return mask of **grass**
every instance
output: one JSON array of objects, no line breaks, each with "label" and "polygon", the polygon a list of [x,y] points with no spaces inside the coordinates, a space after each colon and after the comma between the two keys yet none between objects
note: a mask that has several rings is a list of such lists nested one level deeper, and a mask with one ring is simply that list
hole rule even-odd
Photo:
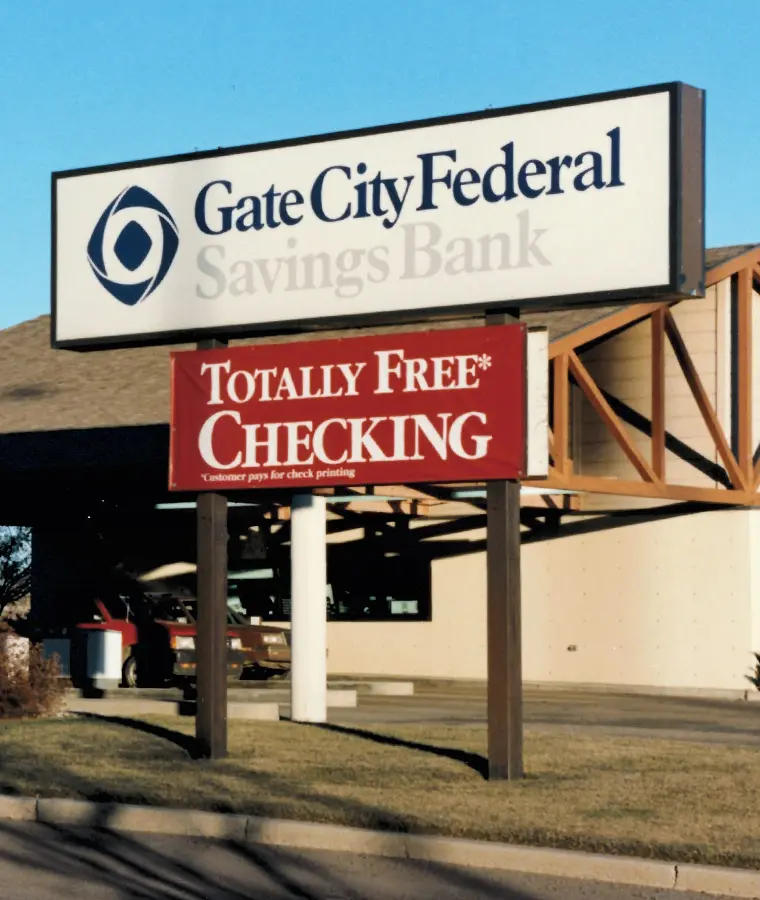
[{"label": "grass", "polygon": [[485,748],[485,730],[480,727],[410,726],[378,729],[364,734],[286,723],[230,723],[230,757],[220,762],[194,761],[188,751],[192,745],[193,721],[148,719],[130,724],[91,719],[66,719],[0,723],[0,792],[217,810],[411,832],[523,843],[666,859],[760,868],[760,768],[756,749],[621,738],[528,734],[526,741],[527,778],[519,783],[487,783],[479,772]]}]

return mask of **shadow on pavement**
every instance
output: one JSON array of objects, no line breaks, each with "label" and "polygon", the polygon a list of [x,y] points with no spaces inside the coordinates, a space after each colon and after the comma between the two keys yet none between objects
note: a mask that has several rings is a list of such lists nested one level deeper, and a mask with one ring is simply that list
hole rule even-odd
[{"label": "shadow on pavement", "polygon": [[194,900],[392,900],[477,900],[533,900],[534,896],[508,887],[502,879],[439,865],[408,860],[371,859],[326,853],[302,853],[252,844],[220,843],[197,839],[109,833],[107,812],[98,828],[87,831],[53,826],[14,824],[0,824],[0,878],[4,884],[26,885],[29,892],[2,896],[30,896],[37,900],[72,895],[79,889],[86,897]]}]

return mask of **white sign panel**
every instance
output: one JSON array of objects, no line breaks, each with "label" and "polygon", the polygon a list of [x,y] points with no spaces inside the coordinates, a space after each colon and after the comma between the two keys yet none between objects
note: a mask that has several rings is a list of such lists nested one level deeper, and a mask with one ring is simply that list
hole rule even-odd
[{"label": "white sign panel", "polygon": [[371,320],[388,322],[502,306],[587,304],[647,296],[685,296],[701,292],[704,268],[700,193],[697,224],[683,214],[682,196],[688,179],[700,191],[703,175],[702,92],[675,83],[658,87],[345,134],[55,174],[53,178],[53,345],[72,348],[161,342]]}]

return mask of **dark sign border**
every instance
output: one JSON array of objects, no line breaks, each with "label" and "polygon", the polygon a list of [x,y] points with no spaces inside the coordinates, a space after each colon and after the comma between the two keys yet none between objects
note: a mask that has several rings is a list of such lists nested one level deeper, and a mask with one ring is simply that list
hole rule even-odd
[{"label": "dark sign border", "polygon": [[[54,349],[91,350],[188,343],[212,337],[247,337],[322,331],[345,327],[400,324],[476,316],[490,310],[511,308],[552,310],[648,300],[679,299],[703,296],[705,291],[705,92],[678,81],[650,86],[428,119],[277,141],[54,172],[51,177],[51,344]],[[656,94],[667,93],[670,98],[670,204],[669,219],[670,255],[670,278],[668,283],[624,290],[477,303],[453,307],[436,307],[304,320],[168,331],[61,341],[57,339],[57,182],[64,178],[249,153],[520,114]]]}]

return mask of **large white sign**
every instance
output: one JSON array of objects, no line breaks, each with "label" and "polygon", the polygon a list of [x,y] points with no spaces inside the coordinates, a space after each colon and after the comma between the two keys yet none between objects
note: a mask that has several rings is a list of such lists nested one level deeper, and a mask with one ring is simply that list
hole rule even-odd
[{"label": "large white sign", "polygon": [[[74,347],[159,342],[368,319],[388,321],[511,305],[591,303],[650,296],[683,296],[700,292],[703,275],[703,227],[684,220],[681,199],[688,179],[700,189],[703,175],[702,92],[677,84],[367,131],[55,174],[53,180],[53,345]],[[698,125],[683,126],[687,107]],[[697,261],[685,268],[684,257]]]}]

